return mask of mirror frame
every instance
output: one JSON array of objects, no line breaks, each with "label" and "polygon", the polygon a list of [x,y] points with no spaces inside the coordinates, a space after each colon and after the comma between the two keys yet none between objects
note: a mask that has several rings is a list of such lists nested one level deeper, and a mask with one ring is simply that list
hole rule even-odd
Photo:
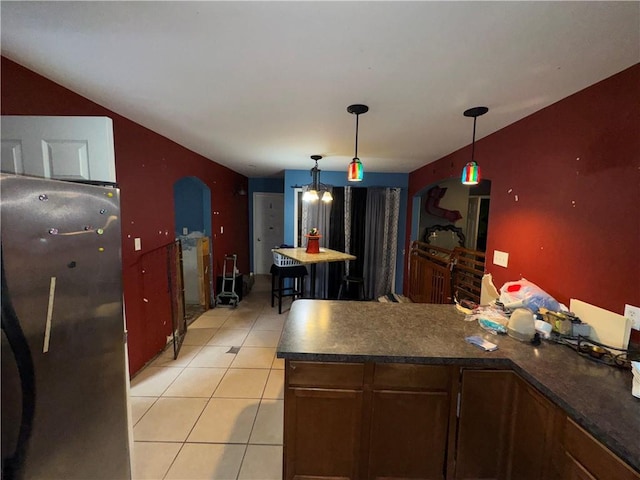
[{"label": "mirror frame", "polygon": [[427,228],[423,237],[423,241],[428,244],[431,244],[429,239],[432,233],[447,231],[453,232],[457,234],[459,243],[459,246],[464,248],[466,239],[461,227],[457,227],[453,225],[435,225]]}]

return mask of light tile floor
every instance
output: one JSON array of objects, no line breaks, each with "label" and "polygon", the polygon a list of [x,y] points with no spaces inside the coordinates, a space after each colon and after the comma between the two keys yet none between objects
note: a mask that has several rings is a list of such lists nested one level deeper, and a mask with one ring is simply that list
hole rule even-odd
[{"label": "light tile floor", "polygon": [[[194,479],[273,480],[282,479],[283,429],[284,362],[274,356],[287,313],[278,315],[276,307],[270,307],[270,276],[258,276],[252,290],[235,308],[221,306],[205,312],[190,325],[178,359],[174,360],[171,348],[164,352],[134,378],[131,384],[131,399],[134,425],[133,480]],[[237,354],[229,353],[230,347],[241,347]]]}]

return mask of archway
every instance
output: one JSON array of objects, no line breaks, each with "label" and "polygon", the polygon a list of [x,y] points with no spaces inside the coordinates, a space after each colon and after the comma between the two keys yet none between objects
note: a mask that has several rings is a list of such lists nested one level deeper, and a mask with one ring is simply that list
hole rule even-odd
[{"label": "archway", "polygon": [[212,285],[210,276],[211,266],[210,236],[212,231],[211,226],[211,193],[209,187],[196,177],[189,177],[180,178],[174,185],[175,238],[180,240],[182,248],[183,280],[185,304],[185,313],[187,317],[187,322],[211,306]]},{"label": "archway", "polygon": [[451,303],[455,300],[468,300],[476,303],[480,302],[482,276],[485,270],[485,257],[488,229],[489,201],[491,182],[484,179],[479,185],[471,187],[462,185],[458,178],[450,178],[425,187],[414,196],[412,207],[411,247],[408,264],[408,274],[407,295],[416,303]]}]

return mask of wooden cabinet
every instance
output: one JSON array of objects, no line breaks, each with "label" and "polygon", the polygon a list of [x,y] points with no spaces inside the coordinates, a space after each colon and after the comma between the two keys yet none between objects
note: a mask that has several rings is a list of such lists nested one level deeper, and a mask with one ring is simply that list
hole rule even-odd
[{"label": "wooden cabinet", "polygon": [[548,400],[521,378],[516,376],[511,424],[509,463],[507,478],[523,480],[546,480],[550,478],[551,462],[551,455],[554,448],[554,424],[556,407]]},{"label": "wooden cabinet", "polygon": [[567,418],[565,430],[564,447],[567,453],[566,472],[565,479],[586,479],[607,480],[611,479],[620,480],[640,480],[640,474],[634,471],[614,454],[572,420]]},{"label": "wooden cabinet", "polygon": [[286,479],[355,479],[359,478],[359,462],[361,446],[362,408],[362,391],[334,389],[295,388],[286,393],[287,410],[285,413]]},{"label": "wooden cabinet", "polygon": [[370,423],[368,445],[368,460],[366,464],[366,479],[443,479],[445,475],[445,466],[452,376],[448,367],[404,364],[375,364],[370,396]]},{"label": "wooden cabinet", "polygon": [[452,382],[449,367],[414,365],[382,364],[336,364],[287,361],[285,377],[285,479],[354,479],[358,478],[381,479],[407,478],[422,479],[444,479]]},{"label": "wooden cabinet", "polygon": [[332,364],[286,361],[285,372],[286,389],[285,394],[284,440],[285,455],[284,462],[285,480],[319,479],[359,479],[363,405],[363,384],[364,364]]},{"label": "wooden cabinet", "polygon": [[611,452],[571,420],[567,419],[566,414],[528,383],[512,371],[486,370],[462,370],[460,392],[461,397],[455,458],[455,475],[451,478],[460,479],[566,480],[590,479],[595,480],[640,480],[640,476]]},{"label": "wooden cabinet", "polygon": [[563,411],[511,370],[476,370],[457,367],[401,364],[356,364],[301,362],[287,360],[285,378],[284,478],[288,480],[355,479],[382,480],[404,479],[595,480],[640,480],[640,475],[567,417]]},{"label": "wooden cabinet", "polygon": [[460,393],[460,401],[454,479],[492,479],[505,478],[508,462],[509,429],[516,377],[511,371],[481,370],[463,370]]},{"label": "wooden cabinet", "polygon": [[569,454],[565,453],[566,457],[565,464],[565,474],[564,478],[567,480],[598,480],[593,476],[574,458]]}]

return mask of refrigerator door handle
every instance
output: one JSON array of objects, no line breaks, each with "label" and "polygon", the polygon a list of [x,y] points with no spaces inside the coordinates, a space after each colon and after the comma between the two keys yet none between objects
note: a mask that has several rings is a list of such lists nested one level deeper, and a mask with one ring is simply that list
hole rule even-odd
[{"label": "refrigerator door handle", "polygon": [[43,349],[43,353],[47,353],[49,350],[52,317],[53,315],[53,308],[55,296],[56,280],[56,276],[52,277],[51,276],[47,311],[47,315],[46,319],[44,337]]},{"label": "refrigerator door handle", "polygon": [[35,410],[36,387],[33,361],[29,345],[23,332],[12,302],[5,275],[4,263],[2,259],[2,250],[0,246],[1,292],[2,296],[1,319],[1,328],[4,332],[16,362],[20,380],[22,399],[22,415],[15,450],[12,454],[2,459],[2,477],[7,480],[20,478],[20,472],[26,456],[28,444],[31,433]]}]

